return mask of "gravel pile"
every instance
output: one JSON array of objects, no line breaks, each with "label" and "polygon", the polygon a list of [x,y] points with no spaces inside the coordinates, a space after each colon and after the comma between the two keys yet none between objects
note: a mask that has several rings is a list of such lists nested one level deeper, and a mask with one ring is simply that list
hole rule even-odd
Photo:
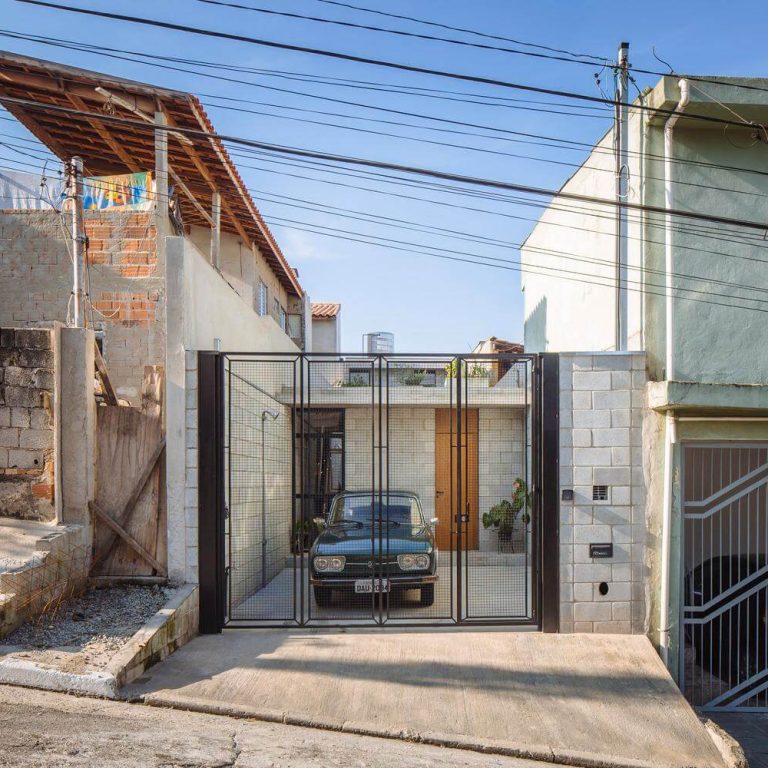
[{"label": "gravel pile", "polygon": [[[162,586],[123,585],[93,590],[84,595],[67,600],[24,625],[8,636],[0,640],[0,654],[3,646],[15,646],[14,651],[24,650],[31,652],[30,658],[37,657],[36,651],[46,652],[50,650],[65,651],[69,660],[78,666],[101,667],[167,602],[174,589]],[[51,655],[50,660],[54,661],[56,657]]]}]

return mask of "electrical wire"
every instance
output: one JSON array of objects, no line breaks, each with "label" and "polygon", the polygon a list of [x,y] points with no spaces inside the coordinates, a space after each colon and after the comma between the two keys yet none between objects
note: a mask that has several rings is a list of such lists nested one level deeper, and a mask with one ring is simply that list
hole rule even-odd
[{"label": "electrical wire", "polygon": [[[407,165],[336,154],[283,145],[277,145],[245,138],[177,126],[172,127],[148,124],[141,121],[26,99],[3,96],[2,101],[7,104],[13,104],[47,112],[75,115],[112,123],[131,126],[144,131],[160,131],[213,140],[267,150],[291,156],[329,160],[339,163],[363,167],[387,169],[415,175],[496,189],[508,190],[538,196],[557,198],[631,210],[671,215],[683,218],[757,230],[764,233],[767,228],[765,223],[737,219],[699,212],[597,197],[527,185],[459,174]],[[21,2],[38,2],[38,0],[17,0]]]},{"label": "electrical wire", "polygon": [[[516,90],[569,98],[590,103],[615,104],[612,100],[586,94],[511,82],[498,79],[440,70],[322,49],[279,42],[232,33],[218,31],[141,17],[62,5],[44,0],[14,0],[17,2],[61,11],[181,32],[271,48],[315,55],[334,59],[462,81],[471,82]],[[714,116],[685,112],[686,118],[713,123],[743,127],[742,123]],[[631,110],[649,111],[658,114],[680,114],[675,110],[630,103],[621,104]]]},{"label": "electrical wire", "polygon": [[[527,132],[506,129],[491,125],[486,125],[375,105],[271,86],[246,80],[222,77],[203,72],[176,68],[138,60],[142,64],[160,69],[174,70],[209,78],[287,94],[337,103],[347,106],[453,125],[471,127],[502,134],[500,137],[431,126],[424,126],[355,115],[317,110],[214,94],[196,93],[200,98],[211,98],[314,114],[326,115],[354,120],[409,127],[432,131],[479,137],[499,141],[525,143],[574,151],[580,146],[594,153],[613,155],[613,150],[586,142]],[[0,35],[29,40],[56,47],[70,48],[108,57],[135,62],[135,58],[127,58],[90,44],[49,42],[57,39],[0,31]],[[732,172],[767,176],[768,172],[759,169],[711,163],[705,161],[683,158],[672,158],[671,162],[677,165],[689,165]],[[649,152],[639,152],[631,150],[627,154],[632,157],[642,157],[665,161],[664,156]],[[177,59],[134,51],[122,51],[132,57],[141,56],[164,61]],[[230,66],[225,67],[239,71],[268,71]],[[542,139],[542,143],[509,137],[514,136]],[[226,66],[197,62],[201,66]],[[442,98],[421,94],[417,94],[431,98]],[[567,113],[572,116],[585,116],[574,113]],[[215,108],[228,109],[220,104]],[[484,106],[506,106],[486,104]],[[563,145],[553,147],[553,143]],[[66,75],[61,78],[66,81]]]}]

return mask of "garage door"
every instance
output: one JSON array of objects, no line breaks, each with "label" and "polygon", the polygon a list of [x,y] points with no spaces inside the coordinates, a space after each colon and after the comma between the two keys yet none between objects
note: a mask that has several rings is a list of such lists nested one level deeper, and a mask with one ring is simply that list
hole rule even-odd
[{"label": "garage door", "polygon": [[682,687],[688,699],[695,705],[710,709],[768,710],[768,443],[690,443],[683,446],[683,522],[684,551],[683,598]]}]

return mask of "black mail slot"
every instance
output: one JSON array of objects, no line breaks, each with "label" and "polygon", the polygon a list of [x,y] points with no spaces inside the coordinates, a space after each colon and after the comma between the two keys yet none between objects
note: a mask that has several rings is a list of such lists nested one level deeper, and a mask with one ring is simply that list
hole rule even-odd
[{"label": "black mail slot", "polygon": [[596,559],[613,558],[613,547],[612,543],[591,543],[589,546],[590,558]]}]

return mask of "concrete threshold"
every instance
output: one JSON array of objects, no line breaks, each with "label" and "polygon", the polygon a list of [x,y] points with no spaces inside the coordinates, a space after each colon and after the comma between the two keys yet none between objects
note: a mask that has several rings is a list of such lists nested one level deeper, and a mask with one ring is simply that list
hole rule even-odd
[{"label": "concrete threshold", "polygon": [[727,764],[692,708],[685,701],[646,637],[597,635],[550,635],[497,631],[451,632],[430,630],[399,632],[239,630],[199,637],[126,689],[126,696],[149,705],[412,742],[582,768],[724,768]]},{"label": "concrete threshold", "polygon": [[609,758],[600,754],[487,738],[475,738],[454,734],[382,727],[374,723],[339,721],[296,713],[260,709],[245,705],[225,704],[185,697],[175,697],[166,693],[144,695],[139,699],[147,705],[209,714],[339,732],[357,735],[400,740],[408,742],[476,752],[580,768],[666,768],[657,762],[622,758]]}]

